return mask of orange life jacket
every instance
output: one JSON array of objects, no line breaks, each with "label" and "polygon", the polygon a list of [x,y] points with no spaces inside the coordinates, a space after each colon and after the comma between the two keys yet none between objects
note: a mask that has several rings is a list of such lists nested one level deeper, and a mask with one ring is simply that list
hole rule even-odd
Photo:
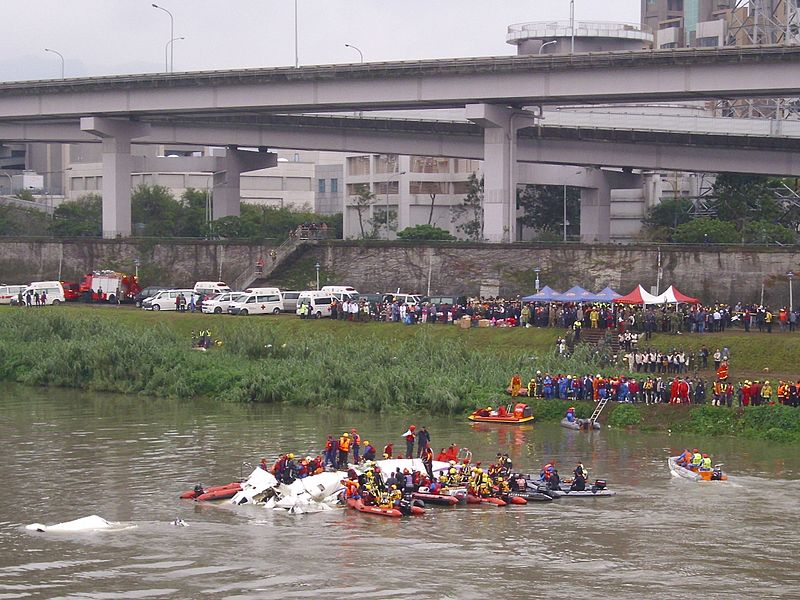
[{"label": "orange life jacket", "polygon": [[345,452],[349,452],[351,441],[349,437],[343,436],[339,438],[338,446],[340,451]]}]

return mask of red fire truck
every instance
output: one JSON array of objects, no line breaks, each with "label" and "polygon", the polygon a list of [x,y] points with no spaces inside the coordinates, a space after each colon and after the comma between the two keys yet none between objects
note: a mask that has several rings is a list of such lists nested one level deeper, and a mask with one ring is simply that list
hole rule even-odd
[{"label": "red fire truck", "polygon": [[108,270],[95,271],[84,276],[79,285],[79,290],[82,300],[88,302],[132,302],[134,297],[141,289],[135,276]]}]

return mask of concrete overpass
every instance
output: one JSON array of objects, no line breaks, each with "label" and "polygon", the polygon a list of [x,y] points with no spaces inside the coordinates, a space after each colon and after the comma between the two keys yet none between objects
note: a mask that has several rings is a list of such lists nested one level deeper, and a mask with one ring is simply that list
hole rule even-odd
[{"label": "concrete overpass", "polygon": [[[650,169],[767,172],[771,174],[798,175],[800,149],[790,136],[777,145],[767,136],[731,135],[706,131],[699,134],[674,129],[652,130],[593,128],[576,123],[552,128],[519,108],[523,106],[686,100],[794,95],[800,90],[800,47],[749,47],[576,54],[565,56],[522,56],[150,75],[0,84],[0,141],[74,141],[99,140],[103,142],[104,233],[129,235],[131,144],[173,142],[231,146],[228,181],[245,169],[272,164],[275,156],[237,152],[237,146],[415,154],[483,159],[485,180],[485,232],[492,242],[515,238],[516,220],[513,209],[518,161]],[[353,124],[346,119],[280,115],[287,112],[319,112],[438,108],[464,106],[470,123],[393,123],[369,119]],[[239,213],[233,201],[221,204],[219,215]]]}]

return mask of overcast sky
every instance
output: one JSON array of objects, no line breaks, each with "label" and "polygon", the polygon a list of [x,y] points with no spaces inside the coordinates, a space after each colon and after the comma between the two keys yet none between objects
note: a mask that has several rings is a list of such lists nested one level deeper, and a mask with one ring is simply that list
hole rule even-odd
[{"label": "overcast sky", "polygon": [[[358,52],[343,45],[348,43],[361,48],[366,62],[392,60],[513,54],[516,48],[505,43],[506,27],[514,23],[569,18],[569,0],[297,0],[299,15],[299,57],[301,65],[358,62]],[[2,30],[0,41],[0,80],[46,79],[60,77],[60,58],[43,50],[48,47],[64,54],[66,77],[164,71],[165,44],[170,40],[170,20],[167,14],[151,6],[152,0],[1,0]],[[174,13],[176,37],[186,37],[174,43],[175,71],[282,66],[294,65],[294,0],[164,0],[155,2]],[[639,21],[640,0],[575,0],[576,20]]]}]

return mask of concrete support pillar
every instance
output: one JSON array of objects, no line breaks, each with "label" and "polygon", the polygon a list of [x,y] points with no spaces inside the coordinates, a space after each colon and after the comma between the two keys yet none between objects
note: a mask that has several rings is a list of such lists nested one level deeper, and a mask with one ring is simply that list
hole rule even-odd
[{"label": "concrete support pillar", "polygon": [[100,137],[102,142],[103,187],[102,194],[102,230],[104,238],[128,237],[131,233],[131,175],[132,171],[131,140],[149,134],[149,124],[95,117],[86,117],[81,119],[81,130]]},{"label": "concrete support pillar", "polygon": [[638,175],[616,171],[604,171],[597,169],[587,169],[587,187],[581,189],[581,241],[588,243],[595,242],[608,243],[611,238],[611,215],[612,190],[642,188],[642,177]]},{"label": "concrete support pillar", "polygon": [[240,182],[242,173],[273,167],[277,166],[277,154],[261,150],[257,152],[240,150],[235,147],[228,147],[224,160],[224,170],[215,172],[213,176],[213,220],[229,216],[239,216],[241,203]]},{"label": "concrete support pillar", "polygon": [[479,104],[466,106],[466,116],[470,120],[484,128],[484,155],[483,164],[484,186],[483,238],[491,242],[507,242],[516,240],[516,168],[511,165],[516,162],[516,128],[513,123],[513,109],[494,105]]}]

